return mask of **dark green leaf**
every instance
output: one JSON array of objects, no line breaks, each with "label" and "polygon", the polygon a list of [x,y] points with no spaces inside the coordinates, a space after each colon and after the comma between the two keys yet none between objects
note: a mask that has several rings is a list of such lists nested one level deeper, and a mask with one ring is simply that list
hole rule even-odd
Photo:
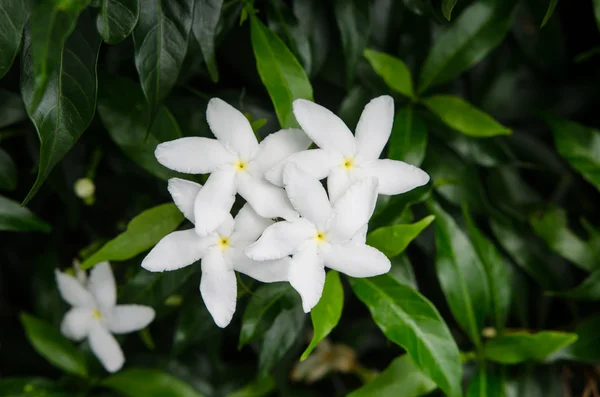
[{"label": "dark green leaf", "polygon": [[388,152],[389,159],[400,160],[416,166],[420,166],[424,158],[427,145],[428,133],[424,123],[418,114],[414,110],[412,106],[407,106],[399,109],[396,113],[392,129]]},{"label": "dark green leaf", "polygon": [[442,12],[445,18],[449,21],[451,20],[451,15],[454,8],[457,2],[457,0],[442,0]]},{"label": "dark green leaf", "polygon": [[414,95],[411,72],[403,61],[393,56],[384,53],[369,49],[365,49],[363,54],[378,75],[382,77],[386,83],[392,90],[400,93],[410,98],[414,98]]},{"label": "dark green leaf", "polygon": [[101,35],[106,43],[111,44],[117,44],[131,34],[138,21],[140,10],[140,0],[101,0],[101,7],[96,22],[98,31]]},{"label": "dark green leaf", "polygon": [[468,387],[466,397],[505,397],[506,395],[504,381],[502,378],[484,367],[481,367],[471,381]]},{"label": "dark green leaf", "polygon": [[27,114],[25,110],[23,102],[20,96],[10,91],[0,89],[0,129],[7,127],[27,119]]},{"label": "dark green leaf", "polygon": [[598,28],[600,31],[600,0],[593,0],[594,15],[595,17]]},{"label": "dark green leaf", "polygon": [[17,202],[11,200],[3,196],[0,196],[0,230],[17,231],[33,231],[50,232],[52,229],[50,225],[40,219],[28,209],[20,206]]},{"label": "dark green leaf", "polygon": [[4,77],[10,68],[19,51],[28,9],[29,7],[29,2],[25,0],[3,0],[2,5],[2,12],[0,12],[0,30],[2,33],[0,36],[0,78]]},{"label": "dark green leaf", "polygon": [[194,17],[192,25],[192,31],[200,47],[210,75],[213,82],[218,82],[219,76],[216,60],[215,49],[215,38],[218,24],[223,4],[223,0],[195,0]]},{"label": "dark green leaf", "polygon": [[17,169],[15,164],[12,159],[7,152],[0,148],[0,189],[5,190],[14,190],[17,185]]},{"label": "dark green leaf", "polygon": [[556,7],[558,3],[558,0],[550,0],[547,11],[541,24],[541,27],[544,27],[553,14]]},{"label": "dark green leaf", "polygon": [[490,360],[506,364],[515,364],[527,361],[542,361],[551,354],[568,345],[574,343],[577,339],[577,335],[572,333],[549,331],[543,331],[533,334],[522,332],[508,333],[497,337],[486,343],[484,347],[484,356]]},{"label": "dark green leaf", "polygon": [[360,116],[364,108],[371,99],[371,93],[365,88],[360,85],[355,85],[350,91],[341,103],[339,110],[337,113],[339,117],[343,120],[350,130],[354,130],[360,118]]},{"label": "dark green leaf", "polygon": [[369,19],[367,4],[359,0],[334,0],[334,11],[342,42],[343,49],[345,57],[346,71],[346,83],[349,90],[352,86],[354,81],[356,70],[356,66],[367,44],[368,39]]},{"label": "dark green leaf", "polygon": [[60,388],[53,381],[42,378],[31,378],[20,377],[16,378],[8,378],[0,379],[0,394],[4,397],[68,397],[67,393],[60,390]]},{"label": "dark green leaf", "polygon": [[201,341],[209,339],[217,333],[218,329],[205,306],[198,297],[193,299],[189,302],[186,301],[184,305],[179,311],[178,320],[174,330],[173,343],[173,355],[180,355],[193,344]]},{"label": "dark green leaf", "polygon": [[194,390],[191,386],[179,379],[159,370],[153,369],[132,368],[126,369],[102,381],[102,385],[116,391],[122,395],[129,397],[136,397],[140,396],[151,397],[201,397],[202,395]]},{"label": "dark green leaf", "polygon": [[411,288],[399,282],[389,275],[383,275],[378,277],[359,279],[349,279],[353,290],[357,297],[368,307],[375,322],[388,339],[404,348],[410,355],[418,369],[431,379],[450,397],[456,397],[461,396],[461,368],[458,348],[451,335],[444,321],[435,307],[423,296]]},{"label": "dark green leaf", "polygon": [[83,377],[87,377],[87,369],[83,354],[78,350],[52,326],[36,318],[25,313],[21,313],[21,322],[25,330],[26,335],[36,351],[45,358],[53,365],[67,372]]},{"label": "dark green leaf", "polygon": [[418,288],[412,266],[407,256],[405,255],[400,255],[391,259],[392,266],[388,274],[394,278],[395,280],[412,288],[418,291]]},{"label": "dark green leaf", "polygon": [[262,344],[259,356],[259,369],[261,376],[265,376],[272,370],[288,351],[302,332],[303,327],[306,316],[301,307],[297,307],[281,311],[277,316],[269,329],[266,333]]},{"label": "dark green leaf", "polygon": [[414,239],[436,218],[433,216],[428,216],[413,224],[401,224],[385,227],[378,228],[367,236],[367,244],[381,251],[389,258],[396,256],[403,252],[413,239]]},{"label": "dark green leaf", "polygon": [[270,375],[265,377],[260,377],[250,383],[243,388],[227,395],[227,397],[263,397],[271,394],[274,390],[276,386],[275,381]]},{"label": "dark green leaf", "polygon": [[585,300],[595,301],[600,300],[600,269],[591,273],[589,277],[584,280],[581,284],[574,288],[569,290],[559,291],[550,293],[553,295],[570,298],[570,299]]},{"label": "dark green leaf", "polygon": [[577,326],[574,332],[577,334],[577,340],[572,344],[566,347],[559,352],[561,358],[585,362],[595,363],[600,362],[600,334],[598,331],[600,328],[600,316],[597,315],[586,320]]}]

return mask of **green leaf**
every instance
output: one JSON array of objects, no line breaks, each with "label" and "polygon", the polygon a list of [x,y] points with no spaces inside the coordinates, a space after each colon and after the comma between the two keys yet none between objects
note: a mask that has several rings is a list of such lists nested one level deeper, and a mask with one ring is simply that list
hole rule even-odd
[{"label": "green leaf", "polygon": [[415,365],[413,361],[408,354],[397,358],[379,375],[375,379],[349,394],[348,397],[396,397],[400,396],[405,397],[416,397],[426,395],[433,391],[436,387],[435,383],[423,374]]},{"label": "green leaf", "polygon": [[600,328],[600,315],[596,315],[596,316],[589,318],[577,326],[574,332],[577,334],[577,340],[573,343],[563,349],[560,353],[560,358],[583,362],[596,363],[600,361],[600,334],[598,331]]},{"label": "green leaf", "polygon": [[28,339],[36,351],[45,358],[53,365],[67,372],[83,377],[87,377],[87,369],[83,354],[77,349],[51,325],[25,313],[21,313],[21,321]]},{"label": "green leaf", "polygon": [[511,130],[500,124],[490,116],[461,98],[449,95],[436,95],[422,100],[423,104],[432,112],[442,120],[448,126],[464,134],[475,137],[490,137],[498,135],[507,135],[511,133]]},{"label": "green leaf", "polygon": [[442,12],[445,18],[449,21],[451,20],[451,15],[454,8],[457,2],[457,0],[443,0],[442,3]]},{"label": "green leaf", "polygon": [[127,226],[127,230],[108,242],[99,250],[84,261],[81,265],[82,269],[87,269],[103,261],[122,261],[133,257],[147,250],[155,245],[164,237],[176,229],[179,225],[183,221],[184,217],[174,204],[169,203],[157,206],[142,212],[129,222]]},{"label": "green leaf", "polygon": [[135,62],[143,90],[152,110],[169,94],[176,82],[186,53],[188,37],[191,26],[193,10],[193,0],[147,0],[140,9],[139,19],[133,33],[135,48]]},{"label": "green leaf", "polygon": [[452,337],[448,328],[436,308],[424,297],[418,292],[387,275],[361,279],[349,278],[354,293],[368,307],[375,322],[388,339],[404,348],[410,355],[418,369],[431,379],[450,397],[456,397],[461,396],[461,367],[458,348]]},{"label": "green leaf", "polygon": [[598,29],[600,30],[600,0],[593,0],[594,15],[595,17]]},{"label": "green leaf", "polygon": [[580,300],[584,300],[595,301],[600,300],[600,269],[598,269],[593,272],[582,283],[576,287],[572,289],[561,291],[557,291],[549,292],[547,293],[555,296],[559,296],[572,299]]},{"label": "green leaf", "polygon": [[356,66],[368,42],[369,18],[367,3],[360,0],[334,0],[334,12],[341,38],[346,67],[346,82],[348,90],[352,87],[356,72]]},{"label": "green leaf", "polygon": [[480,367],[479,369],[469,384],[466,395],[468,397],[505,397],[506,395],[505,386],[503,378],[488,370],[484,367]]},{"label": "green leaf", "polygon": [[215,48],[215,38],[223,4],[223,0],[195,0],[194,14],[192,26],[192,32],[199,45],[212,80],[216,84],[219,80],[219,75],[216,61]]},{"label": "green leaf", "polygon": [[130,397],[136,397],[140,396],[151,397],[201,397],[202,395],[194,390],[191,386],[179,379],[159,370],[153,369],[132,368],[120,371],[118,374],[113,375],[102,381],[101,385],[116,391],[125,396]]},{"label": "green leaf", "polygon": [[477,346],[481,343],[480,335],[489,307],[489,299],[486,273],[484,267],[477,256],[469,239],[459,227],[454,219],[437,204],[429,200],[428,205],[430,210],[436,217],[435,230],[436,252],[436,270],[439,281],[447,301],[456,320]]},{"label": "green leaf", "polygon": [[523,332],[507,333],[490,340],[484,347],[484,355],[487,359],[504,364],[516,364],[527,361],[542,361],[551,354],[568,345],[574,343],[577,339],[577,335],[572,333],[549,331],[544,331],[533,334]]},{"label": "green leaf", "polygon": [[[39,63],[42,54],[56,49],[39,48],[41,42],[55,42],[54,32],[46,32],[44,27],[36,27],[25,37],[21,65],[21,93],[30,118],[35,126],[41,143],[38,176],[23,204],[29,202],[37,192],[55,166],[77,141],[95,116],[97,85],[96,64],[100,43],[100,39],[89,18],[82,17],[77,28],[55,55],[57,59],[52,55],[42,68]],[[62,25],[75,22],[74,11],[58,11],[54,8],[46,9],[48,2],[39,2],[40,6],[34,9],[30,21],[32,26],[37,23],[46,25],[50,23]],[[38,14],[44,12],[52,14],[43,18]],[[68,4],[84,4],[85,2],[73,1]],[[46,17],[56,18],[51,21],[45,20]]]},{"label": "green leaf", "polygon": [[111,44],[116,44],[123,40],[131,34],[138,21],[140,10],[140,0],[101,0],[101,6],[96,23],[98,31],[106,43]]},{"label": "green leaf", "polygon": [[358,123],[361,114],[364,108],[372,98],[371,96],[371,92],[361,85],[355,85],[348,93],[341,103],[337,115],[341,118],[351,131],[354,131]]},{"label": "green leaf", "polygon": [[329,271],[326,276],[325,284],[322,295],[318,303],[312,310],[310,314],[312,321],[314,331],[312,339],[309,345],[301,356],[300,361],[305,360],[313,350],[337,325],[341,317],[344,303],[344,293],[338,272],[334,271]]},{"label": "green leaf", "polygon": [[550,115],[545,115],[544,119],[549,125],[552,131],[556,148],[560,155],[575,169],[586,179],[600,191],[600,131],[565,119]]},{"label": "green leaf", "polygon": [[186,302],[179,312],[177,323],[175,327],[173,339],[173,354],[177,356],[181,354],[194,343],[211,338],[218,332],[218,328],[215,324],[205,306],[198,297],[194,297],[190,302]]},{"label": "green leaf", "polygon": [[2,33],[0,36],[0,78],[4,77],[12,65],[17,55],[20,48],[23,31],[29,6],[28,2],[24,0],[3,0],[2,5],[2,11],[0,14],[0,30]]},{"label": "green leaf", "polygon": [[474,3],[462,12],[459,18],[442,33],[432,48],[421,70],[419,92],[423,92],[432,85],[437,85],[452,80],[481,60],[492,50],[502,42],[511,25],[511,14],[516,2],[515,0],[488,0]]},{"label": "green leaf", "polygon": [[17,183],[17,169],[15,164],[10,156],[7,152],[0,148],[0,189],[7,190],[12,190],[16,189]]},{"label": "green leaf", "polygon": [[270,376],[260,377],[250,383],[241,389],[231,393],[226,396],[228,397],[263,397],[271,394],[275,390],[276,384],[274,378]]},{"label": "green leaf", "polygon": [[396,256],[403,252],[413,239],[414,239],[436,218],[433,216],[428,216],[413,224],[401,224],[379,228],[372,232],[367,237],[367,244],[381,251],[389,258]]},{"label": "green leaf", "polygon": [[388,274],[392,277],[397,281],[410,287],[418,291],[416,280],[412,266],[406,254],[402,254],[391,259],[391,268]]},{"label": "green leaf", "polygon": [[395,116],[390,139],[388,153],[388,157],[393,160],[400,160],[416,166],[420,166],[424,158],[428,139],[428,133],[425,124],[419,115],[415,111],[412,106],[406,106],[399,109]]},{"label": "green leaf", "polygon": [[11,231],[33,231],[50,232],[52,228],[50,225],[40,219],[33,213],[25,207],[21,207],[18,203],[0,195],[0,230]]},{"label": "green leaf", "polygon": [[28,117],[27,116],[22,99],[19,95],[10,91],[4,89],[0,89],[0,130],[24,120]]},{"label": "green leaf", "polygon": [[403,61],[393,56],[384,53],[369,49],[365,49],[363,55],[369,62],[377,74],[383,78],[385,82],[392,90],[400,93],[410,98],[415,98],[412,82],[412,77],[409,69]]},{"label": "green leaf", "polygon": [[553,14],[556,7],[558,3],[558,0],[550,0],[548,8],[546,13],[541,24],[541,27],[544,27]]},{"label": "green leaf", "polygon": [[281,128],[299,127],[292,112],[292,102],[296,99],[313,99],[312,87],[306,74],[297,60],[281,39],[264,25],[257,17],[251,16],[251,40],[256,62],[256,66],[262,81],[266,88],[273,103]]},{"label": "green leaf", "polygon": [[69,395],[65,392],[61,391],[57,384],[50,380],[44,378],[30,377],[15,377],[13,378],[6,378],[0,379],[0,395],[7,397],[66,397]]}]

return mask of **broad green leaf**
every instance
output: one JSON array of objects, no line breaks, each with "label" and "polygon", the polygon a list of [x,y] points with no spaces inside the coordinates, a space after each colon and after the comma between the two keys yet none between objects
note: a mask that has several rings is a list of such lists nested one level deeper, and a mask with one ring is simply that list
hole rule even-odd
[{"label": "broad green leaf", "polygon": [[348,93],[342,102],[337,113],[340,118],[341,118],[351,131],[354,131],[358,123],[361,114],[364,108],[372,98],[370,92],[361,85],[355,85]]},{"label": "broad green leaf", "polygon": [[116,374],[109,377],[102,381],[102,385],[115,391],[124,396],[131,397],[145,396],[146,397],[201,397],[202,395],[194,390],[191,386],[179,379],[157,369],[132,368],[123,370]]},{"label": "broad green leaf", "polygon": [[21,207],[18,202],[13,201],[3,196],[0,196],[0,230],[13,231],[33,231],[50,232],[52,229],[50,225],[40,219],[33,213],[25,207]]},{"label": "broad green leaf", "polygon": [[458,348],[452,337],[448,328],[438,311],[429,301],[418,292],[387,275],[360,279],[349,278],[353,290],[356,296],[368,307],[375,322],[388,339],[404,348],[413,360],[417,368],[430,378],[450,397],[456,397],[461,396],[461,367]]},{"label": "broad green leaf", "polygon": [[403,252],[413,239],[414,239],[436,218],[433,216],[428,216],[413,224],[401,224],[379,228],[368,234],[367,239],[367,244],[381,251],[389,258],[396,256]]},{"label": "broad green leaf", "polygon": [[420,166],[425,156],[425,151],[427,146],[428,134],[425,124],[421,118],[411,105],[399,109],[395,116],[390,139],[388,153],[388,157],[393,160],[400,160],[416,166]]},{"label": "broad green leaf", "polygon": [[436,216],[435,229],[436,253],[436,271],[440,284],[450,308],[456,320],[477,346],[481,343],[480,335],[489,307],[489,294],[485,269],[476,254],[471,242],[457,224],[455,220],[437,204],[429,200],[428,205],[431,212]]},{"label": "broad green leaf", "polygon": [[356,72],[356,66],[368,42],[369,19],[367,3],[360,0],[334,0],[334,12],[341,38],[343,50],[345,58],[346,72],[346,82],[348,90],[352,87]]},{"label": "broad green leaf", "polygon": [[[49,32],[45,32],[42,26],[26,35],[22,53],[21,70],[21,93],[30,118],[35,126],[41,143],[38,176],[23,204],[29,202],[37,192],[55,166],[77,141],[95,116],[97,85],[96,64],[100,42],[100,38],[88,19],[83,15],[77,27],[57,53],[57,59],[49,59],[43,71],[36,70],[40,66],[35,59],[40,59],[45,50],[38,48],[40,39],[44,42],[55,42],[56,38]],[[52,22],[38,16],[41,20],[36,21],[33,14],[45,12],[53,14],[56,19],[53,24],[65,25],[72,20],[63,20],[65,16],[76,17],[61,11],[45,9],[47,2],[43,2],[40,9],[34,9],[30,22],[31,26],[36,23],[47,24]],[[76,0],[67,4],[79,4]],[[50,39],[45,34],[52,35]],[[39,101],[35,99],[39,94]]]},{"label": "broad green leaf", "polygon": [[0,89],[0,129],[3,129],[14,124],[21,122],[27,118],[27,113],[20,95],[10,91],[2,89]]},{"label": "broad green leaf", "polygon": [[408,255],[400,255],[391,259],[391,268],[388,274],[392,277],[397,281],[410,287],[418,291],[418,288],[414,272],[411,264],[407,256]]},{"label": "broad green leaf", "polygon": [[600,0],[593,0],[594,15],[595,17],[598,28],[600,31]]},{"label": "broad green leaf", "polygon": [[251,20],[251,40],[256,62],[256,66],[262,81],[266,88],[273,103],[281,128],[299,127],[292,112],[292,102],[296,99],[313,99],[312,87],[306,74],[297,60],[281,39],[264,25],[257,17],[253,16]]},{"label": "broad green leaf", "polygon": [[176,83],[186,52],[188,37],[190,31],[193,14],[193,0],[146,0],[140,8],[139,20],[133,32],[135,48],[135,62],[143,90],[150,106],[153,110],[169,93]]},{"label": "broad green leaf", "polygon": [[474,3],[462,12],[459,18],[448,27],[446,31],[442,33],[432,48],[421,70],[419,92],[424,92],[428,87],[452,80],[481,60],[492,50],[501,43],[510,28],[512,11],[515,5],[516,0],[487,0]]},{"label": "broad green leaf", "polygon": [[104,41],[109,44],[116,44],[123,40],[131,34],[138,21],[140,10],[140,0],[101,0],[101,6],[96,23],[98,31],[101,35]]},{"label": "broad green leaf", "polygon": [[554,116],[546,115],[545,120],[549,125],[552,131],[556,148],[560,155],[587,180],[600,191],[600,132],[596,129],[587,127],[583,125]]},{"label": "broad green leaf", "polygon": [[449,21],[451,20],[451,15],[454,8],[457,2],[457,0],[442,0],[442,12],[445,18]]},{"label": "broad green leaf", "polygon": [[572,289],[554,292],[548,293],[553,295],[558,296],[579,300],[584,300],[595,301],[600,300],[600,268],[591,273],[581,284],[576,287]]},{"label": "broad green leaf", "polygon": [[0,148],[0,189],[5,190],[12,190],[16,189],[17,183],[17,169],[15,164],[10,156],[7,152]]},{"label": "broad green leaf", "polygon": [[392,90],[400,93],[410,98],[414,98],[414,95],[411,72],[403,61],[395,57],[382,52],[369,49],[365,49],[363,55],[369,62],[377,74],[382,77],[385,82]]},{"label": "broad green leaf", "polygon": [[310,312],[314,331],[312,339],[309,345],[301,356],[300,361],[305,360],[313,350],[337,325],[341,317],[344,301],[344,293],[338,272],[330,270],[327,274],[322,295],[317,305]]},{"label": "broad green leaf", "polygon": [[195,0],[194,13],[192,25],[192,31],[200,47],[209,73],[213,82],[217,83],[219,79],[219,75],[216,61],[215,48],[215,38],[218,24],[223,4],[223,0]]},{"label": "broad green leaf", "polygon": [[179,314],[173,337],[173,355],[180,355],[193,344],[203,340],[209,339],[219,332],[206,307],[198,297],[194,297],[189,302],[185,302],[182,308],[178,310]]},{"label": "broad green leaf", "polygon": [[53,365],[69,373],[84,377],[87,377],[87,369],[83,354],[70,343],[59,331],[49,324],[23,312],[20,317],[28,339],[36,351],[45,358]]},{"label": "broad green leaf", "polygon": [[267,375],[278,363],[293,345],[302,332],[303,327],[306,317],[300,305],[290,309],[285,309],[278,314],[273,323],[266,333],[259,354],[259,371],[262,377]]},{"label": "broad green leaf", "polygon": [[558,0],[550,0],[549,3],[547,11],[545,15],[541,24],[541,27],[544,27],[553,14],[556,7],[558,3]]},{"label": "broad green leaf", "polygon": [[500,124],[490,116],[461,98],[449,95],[436,95],[422,100],[423,104],[432,112],[442,120],[448,126],[464,134],[475,137],[490,137],[498,135],[507,135],[511,133],[511,130]]},{"label": "broad green leaf", "polygon": [[484,346],[484,356],[489,360],[505,364],[516,364],[527,361],[542,361],[551,354],[570,344],[574,343],[577,339],[577,335],[573,333],[550,331],[544,331],[533,334],[522,332],[506,333],[490,340]]},{"label": "broad green leaf", "polygon": [[147,250],[155,245],[164,237],[176,229],[183,220],[185,218],[173,203],[158,205],[141,213],[131,220],[127,226],[127,230],[111,240],[81,264],[82,269],[87,269],[103,261],[122,261],[133,257]]},{"label": "broad green leaf", "polygon": [[572,344],[566,347],[559,352],[561,358],[582,362],[596,363],[600,362],[600,332],[597,331],[600,329],[600,316],[596,314],[596,316],[589,318],[577,326],[574,331],[577,335],[577,340]]},{"label": "broad green leaf", "polygon": [[6,397],[68,397],[69,394],[60,390],[58,384],[50,380],[44,378],[30,377],[8,377],[6,378],[0,379],[0,395]]},{"label": "broad green leaf", "polygon": [[409,355],[406,354],[397,358],[379,375],[375,379],[349,394],[348,397],[416,397],[426,395],[433,391],[436,387],[435,383],[428,378],[418,369]]},{"label": "broad green leaf", "polygon": [[506,395],[504,381],[502,377],[492,372],[484,367],[481,367],[472,379],[467,390],[466,397],[505,397]]},{"label": "broad green leaf", "polygon": [[3,0],[1,5],[2,11],[0,14],[0,30],[2,33],[0,36],[0,78],[4,77],[12,65],[19,51],[28,9],[30,4],[25,0]]},{"label": "broad green leaf", "polygon": [[262,397],[270,395],[275,389],[276,385],[274,378],[270,376],[260,377],[250,383],[241,389],[231,393],[226,396],[228,397]]}]

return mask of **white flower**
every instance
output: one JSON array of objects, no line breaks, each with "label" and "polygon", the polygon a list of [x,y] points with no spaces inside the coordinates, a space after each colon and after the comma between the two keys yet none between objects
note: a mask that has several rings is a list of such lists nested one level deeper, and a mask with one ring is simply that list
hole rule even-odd
[{"label": "white flower", "polygon": [[416,167],[401,161],[378,159],[390,136],[394,117],[394,102],[390,96],[381,96],[370,101],[365,108],[356,127],[356,136],[354,136],[341,119],[324,107],[304,99],[298,99],[293,102],[294,115],[306,134],[318,145],[320,149],[309,150],[291,155],[286,161],[268,170],[265,175],[266,179],[278,186],[283,186],[282,173],[286,163],[293,162],[306,172],[319,179],[327,178],[329,196],[333,203],[354,181],[370,176],[377,177],[379,181],[378,193],[388,195],[400,194],[426,184],[429,180],[428,174]]},{"label": "white flower", "polygon": [[[215,231],[203,237],[198,236],[193,229],[173,232],[162,239],[142,261],[142,267],[150,271],[174,270],[190,265],[201,258],[202,273],[200,291],[206,305],[216,324],[222,328],[229,324],[235,311],[237,292],[235,270],[263,282],[287,281],[290,258],[259,262],[249,258],[242,252],[246,247],[257,239],[267,226],[271,225],[274,221],[258,216],[249,204],[245,204],[234,220],[229,213],[225,214],[224,221]],[[186,217],[194,224],[194,198],[206,188],[196,183],[176,178],[169,180],[169,190],[177,206]]]},{"label": "white flower", "polygon": [[112,334],[121,334],[128,333],[145,328],[155,318],[155,312],[151,307],[136,305],[116,305],[116,289],[115,282],[111,268],[108,262],[100,262],[91,271],[87,286],[74,277],[56,270],[55,275],[59,291],[63,299],[73,307],[65,316],[61,325],[61,333],[74,341],[81,341],[87,337],[92,351],[98,358],[107,371],[112,372],[118,371],[122,366],[125,360],[123,353],[118,343]]},{"label": "white flower", "polygon": [[264,178],[265,171],[283,160],[291,154],[305,149],[311,144],[305,133],[297,129],[282,130],[270,135],[259,144],[247,119],[241,112],[218,98],[214,98],[209,101],[207,109],[207,120],[212,131],[217,138],[187,137],[157,145],[155,156],[162,165],[179,172],[198,174],[212,173],[196,199],[194,207],[194,217],[196,221],[196,232],[202,237],[212,232],[223,223],[234,202],[236,193],[240,194],[260,216],[270,218],[280,217],[290,219],[297,216],[282,189],[267,182]]},{"label": "white flower", "polygon": [[324,265],[353,277],[370,277],[388,272],[391,265],[389,259],[378,250],[365,244],[365,236],[367,223],[373,212],[377,196],[377,179],[373,177],[364,178],[350,186],[332,206],[321,183],[316,179],[303,172],[294,164],[290,164],[284,169],[283,181],[290,200],[295,209],[301,214],[302,218],[296,220],[278,222],[267,228],[257,242],[249,246],[245,251],[248,256],[257,260],[283,258],[293,254],[289,274],[289,282],[301,295],[304,311],[309,312],[317,303],[321,296],[325,279]]}]

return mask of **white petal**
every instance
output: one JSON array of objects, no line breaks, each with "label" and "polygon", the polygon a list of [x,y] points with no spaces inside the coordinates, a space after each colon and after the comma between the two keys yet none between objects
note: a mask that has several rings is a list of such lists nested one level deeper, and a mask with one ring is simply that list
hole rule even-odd
[{"label": "white petal", "polygon": [[205,236],[214,231],[224,222],[232,207],[235,200],[236,187],[234,170],[218,170],[210,175],[207,181],[196,197],[194,204],[194,216],[196,233],[201,236]]},{"label": "white petal", "polygon": [[153,308],[147,306],[137,305],[119,305],[114,307],[106,320],[106,326],[113,334],[122,334],[140,330],[149,325],[155,317],[155,312]]},{"label": "white petal", "polygon": [[311,142],[310,138],[300,129],[284,129],[269,135],[260,143],[258,151],[255,157],[248,166],[250,171],[256,175],[262,178],[267,170],[285,159],[292,154],[305,150],[310,146]]},{"label": "white petal", "polygon": [[275,260],[258,261],[251,259],[245,255],[241,249],[235,249],[231,256],[231,261],[235,270],[264,283],[287,281],[290,266],[291,258],[287,257],[281,259]]},{"label": "white petal", "polygon": [[352,184],[348,190],[335,202],[332,216],[328,224],[328,228],[335,241],[342,241],[351,239],[369,220],[374,210],[377,198],[377,178],[364,178]]},{"label": "white petal", "polygon": [[292,205],[301,215],[314,224],[317,228],[321,228],[331,215],[331,205],[322,184],[315,178],[303,172],[294,164],[290,164],[285,168],[284,175],[284,182],[287,193]]},{"label": "white petal", "polygon": [[390,260],[382,253],[376,249],[367,245],[349,242],[345,243],[337,243],[331,244],[323,249],[325,262],[326,266],[352,277],[370,277],[380,275],[386,273],[390,270],[391,266]]},{"label": "white petal", "polygon": [[258,147],[258,143],[251,126],[246,117],[237,109],[222,100],[218,98],[213,98],[208,102],[207,113],[207,121],[212,132],[223,145],[230,151],[240,156],[243,160],[247,161],[251,159],[254,152]]},{"label": "white petal", "polygon": [[379,184],[378,193],[388,195],[401,194],[428,183],[430,178],[428,174],[419,168],[401,161],[385,159],[361,165],[361,174],[364,176],[371,176],[379,178]]},{"label": "white petal", "polygon": [[234,229],[235,223],[233,217],[228,213],[225,217],[225,218],[222,224],[217,228],[216,232],[219,236],[226,237],[230,237]]},{"label": "white petal", "polygon": [[232,235],[232,239],[254,242],[263,232],[266,228],[274,223],[272,219],[259,216],[247,202],[239,211],[235,218],[234,234]]},{"label": "white petal", "polygon": [[313,237],[316,233],[316,229],[302,218],[295,221],[286,221],[278,222],[268,227],[263,233],[256,243],[252,244],[246,248],[245,252],[248,257],[257,260],[266,260],[283,258],[294,253],[306,239]]},{"label": "white petal", "polygon": [[76,341],[80,341],[87,337],[93,320],[92,313],[92,309],[77,307],[69,310],[64,317],[61,324],[61,333],[68,338]]},{"label": "white petal", "polygon": [[362,113],[356,129],[356,137],[357,155],[366,160],[374,160],[378,159],[390,136],[392,128],[394,116],[394,102],[392,97],[385,95],[371,100],[365,107]]},{"label": "white petal", "polygon": [[99,323],[95,322],[91,329],[89,336],[89,341],[91,349],[107,371],[112,373],[118,371],[123,366],[125,359],[122,351],[118,343],[111,333]]},{"label": "white petal", "polygon": [[354,181],[354,177],[356,177],[356,171],[349,171],[344,168],[340,167],[335,167],[330,174],[327,179],[327,185],[329,197],[331,203],[335,203],[338,198],[345,193]]},{"label": "white petal", "polygon": [[91,271],[88,283],[88,290],[91,292],[99,306],[104,309],[113,307],[116,303],[116,285],[112,270],[109,262],[105,261],[94,266]]},{"label": "white petal", "polygon": [[246,172],[242,172],[237,174],[237,188],[240,194],[252,207],[258,215],[268,218],[276,218],[293,219],[298,217],[298,215],[292,206],[285,192],[282,188],[275,186],[261,178],[257,178]]},{"label": "white petal", "polygon": [[193,229],[183,231],[177,231],[173,232],[161,239],[158,243],[148,254],[143,260],[141,266],[148,271],[157,272],[175,270],[189,265],[199,260],[208,248],[217,243],[217,238],[212,235],[204,237],[199,237]]},{"label": "white petal", "polygon": [[324,259],[318,250],[316,243],[310,242],[305,242],[301,248],[293,257],[290,266],[289,281],[292,286],[300,295],[302,299],[303,310],[307,314],[317,304],[321,297],[325,281]]},{"label": "white petal", "polygon": [[227,150],[220,142],[214,139],[199,137],[186,137],[159,144],[155,151],[155,156],[160,164],[168,168],[182,173],[199,174],[203,174],[213,172],[221,165],[235,161],[235,155]]},{"label": "white petal", "polygon": [[72,306],[76,307],[95,308],[96,304],[95,300],[91,293],[76,279],[68,274],[55,270],[55,276],[59,292],[63,299]]},{"label": "white petal", "polygon": [[194,201],[203,185],[194,182],[178,178],[172,178],[168,180],[168,190],[178,208],[188,220],[194,223]]},{"label": "white petal", "polygon": [[236,307],[237,287],[235,274],[230,264],[226,262],[222,252],[218,247],[210,250],[202,260],[202,276],[200,286],[200,291],[206,306],[217,326],[224,328],[229,324],[233,316]]},{"label": "white petal", "polygon": [[298,99],[293,102],[293,112],[298,122],[309,137],[322,149],[329,151],[334,151],[340,153],[344,156],[354,156],[356,150],[354,138],[351,132],[342,120],[329,110],[317,104],[307,100],[302,99]]},{"label": "white petal", "polygon": [[302,170],[317,179],[320,180],[328,176],[334,167],[342,163],[344,159],[342,155],[320,149],[311,149],[292,154],[283,161],[270,168],[265,174],[265,179],[278,186],[283,186],[283,172],[285,167],[290,163],[294,163]]},{"label": "white petal", "polygon": [[359,229],[351,239],[353,243],[361,244],[365,244],[368,230],[368,224],[365,224],[364,226]]}]

